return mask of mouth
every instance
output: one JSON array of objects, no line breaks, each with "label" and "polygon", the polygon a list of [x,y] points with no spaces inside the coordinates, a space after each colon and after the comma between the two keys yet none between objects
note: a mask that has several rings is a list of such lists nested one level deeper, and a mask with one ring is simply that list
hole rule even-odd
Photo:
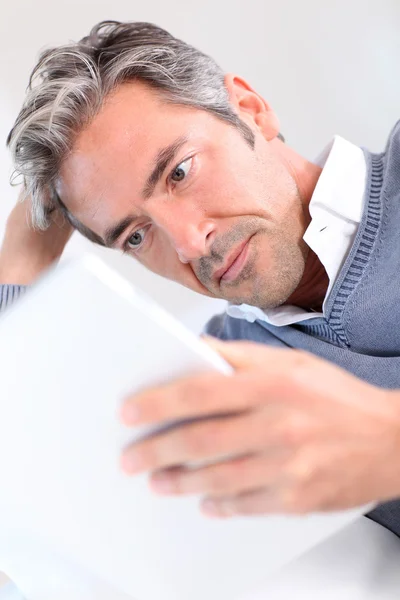
[{"label": "mouth", "polygon": [[230,282],[235,280],[239,275],[245,264],[248,255],[249,243],[253,236],[252,236],[240,244],[230,255],[224,266],[214,273],[214,278],[221,285],[222,282]]}]

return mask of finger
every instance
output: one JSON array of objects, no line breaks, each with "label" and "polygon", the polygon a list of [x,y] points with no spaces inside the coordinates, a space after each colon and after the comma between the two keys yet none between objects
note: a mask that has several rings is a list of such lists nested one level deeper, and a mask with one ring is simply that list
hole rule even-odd
[{"label": "finger", "polygon": [[245,410],[262,402],[281,401],[287,400],[297,402],[299,395],[309,386],[316,368],[320,369],[325,364],[315,363],[315,358],[303,352],[268,349],[259,344],[254,344],[238,342],[224,343],[216,341],[225,351],[225,357],[230,356],[233,364],[245,364],[252,367],[229,376],[218,374],[204,374],[179,380],[160,387],[149,389],[126,400],[121,409],[121,420],[126,425],[151,424],[172,420],[199,417],[212,414],[222,414]]},{"label": "finger", "polygon": [[[203,340],[214,350],[218,353],[234,368],[238,370],[253,368],[261,361],[264,361],[268,357],[268,348],[266,353],[262,352],[267,348],[265,348],[260,344],[256,344],[251,342],[243,341],[226,342],[210,336],[203,336]],[[280,356],[283,359],[282,353]],[[278,352],[282,352],[280,349]]]},{"label": "finger", "polygon": [[227,518],[237,516],[247,516],[273,514],[283,513],[284,511],[279,489],[275,488],[263,488],[263,489],[250,492],[235,496],[219,498],[217,497],[207,498],[202,502],[201,507],[202,512],[207,516],[215,518]]},{"label": "finger", "polygon": [[[236,374],[251,373],[260,380],[265,397],[276,397],[282,400],[287,400],[297,404],[300,399],[309,403],[314,400],[319,406],[321,398],[326,398],[328,388],[332,393],[332,399],[338,401],[337,387],[339,384],[348,389],[352,384],[359,392],[358,396],[363,399],[363,395],[368,390],[368,384],[361,382],[344,370],[322,359],[304,351],[293,349],[272,348],[262,344],[238,341],[234,342],[226,342],[206,336],[205,341],[229,363],[236,369]],[[347,398],[349,393],[343,393],[343,398]]]},{"label": "finger", "polygon": [[288,459],[272,453],[268,454],[246,456],[227,461],[198,468],[189,469],[184,467],[164,470],[154,473],[150,480],[150,485],[155,492],[168,495],[203,494],[211,496],[231,496],[260,489],[265,486],[272,487],[278,485],[280,480],[285,477],[285,465]]},{"label": "finger", "polygon": [[147,471],[152,471],[193,462],[222,460],[227,458],[256,452],[261,444],[261,440],[265,437],[265,432],[256,422],[255,416],[249,413],[238,416],[208,420],[176,427],[172,429],[136,443],[125,449],[121,458],[122,469],[128,474],[132,474]]},{"label": "finger", "polygon": [[249,392],[247,379],[239,377],[235,374],[228,376],[220,374],[208,373],[178,380],[160,387],[148,389],[143,392],[128,398],[122,405],[120,414],[122,422],[128,426],[159,423],[168,421],[238,412],[249,408],[254,399]]},{"label": "finger", "polygon": [[288,376],[290,369],[294,368],[314,362],[319,365],[322,363],[321,359],[313,356],[306,352],[294,349],[278,348],[274,348],[263,344],[245,341],[232,341],[227,342],[208,336],[203,336],[204,341],[217,352],[232,366],[237,370],[261,369],[266,378],[271,378],[274,380],[281,379]]}]

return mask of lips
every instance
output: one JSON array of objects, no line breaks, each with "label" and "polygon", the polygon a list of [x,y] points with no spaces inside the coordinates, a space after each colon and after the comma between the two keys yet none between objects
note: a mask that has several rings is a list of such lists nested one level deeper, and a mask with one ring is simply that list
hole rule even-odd
[{"label": "lips", "polygon": [[[251,238],[249,238],[236,247],[234,251],[230,255],[224,266],[218,270],[214,273],[214,277],[219,283],[226,276],[228,276],[231,269],[235,271],[238,270],[237,274],[236,272],[231,274],[237,276],[239,271],[243,265],[246,257],[243,255],[247,254],[247,246]],[[235,277],[230,278],[228,279],[234,279]],[[235,268],[237,265],[238,269]]]}]

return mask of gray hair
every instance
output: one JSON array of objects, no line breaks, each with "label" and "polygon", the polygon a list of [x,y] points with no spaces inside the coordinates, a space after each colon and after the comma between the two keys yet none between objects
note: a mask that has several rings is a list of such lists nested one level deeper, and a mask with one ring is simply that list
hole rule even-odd
[{"label": "gray hair", "polygon": [[32,220],[35,227],[45,229],[49,223],[49,213],[58,206],[73,226],[95,242],[102,243],[101,239],[77,221],[62,203],[56,191],[56,184],[62,162],[71,150],[77,135],[99,112],[106,97],[122,83],[139,80],[159,91],[166,102],[189,106],[208,111],[239,129],[248,143],[254,148],[255,138],[253,132],[238,116],[231,105],[224,81],[224,72],[213,59],[155,25],[143,22],[124,23],[113,21],[105,21],[96,25],[89,34],[78,42],[50,49],[42,53],[31,75],[24,104],[7,139],[15,164],[14,176],[22,176],[26,192],[32,199]]}]

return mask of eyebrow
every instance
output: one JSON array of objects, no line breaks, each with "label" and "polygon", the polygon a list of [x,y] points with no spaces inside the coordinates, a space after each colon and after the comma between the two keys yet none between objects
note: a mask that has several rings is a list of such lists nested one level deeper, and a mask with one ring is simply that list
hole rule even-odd
[{"label": "eyebrow", "polygon": [[109,247],[113,247],[115,243],[129,226],[138,218],[137,215],[129,215],[120,221],[116,224],[107,229],[104,235],[104,242],[105,246]]},{"label": "eyebrow", "polygon": [[[165,170],[175,157],[183,145],[187,143],[188,139],[186,136],[182,136],[160,151],[159,151],[154,161],[152,170],[140,194],[144,200],[148,200],[152,195],[156,186],[160,180]],[[108,247],[112,247],[128,227],[138,218],[137,215],[129,215],[117,223],[106,230],[104,236],[104,244]]]},{"label": "eyebrow", "polygon": [[148,200],[152,195],[157,184],[161,178],[165,170],[175,157],[181,148],[188,140],[187,136],[182,136],[176,140],[165,148],[159,151],[155,159],[153,168],[141,192],[143,199]]}]

